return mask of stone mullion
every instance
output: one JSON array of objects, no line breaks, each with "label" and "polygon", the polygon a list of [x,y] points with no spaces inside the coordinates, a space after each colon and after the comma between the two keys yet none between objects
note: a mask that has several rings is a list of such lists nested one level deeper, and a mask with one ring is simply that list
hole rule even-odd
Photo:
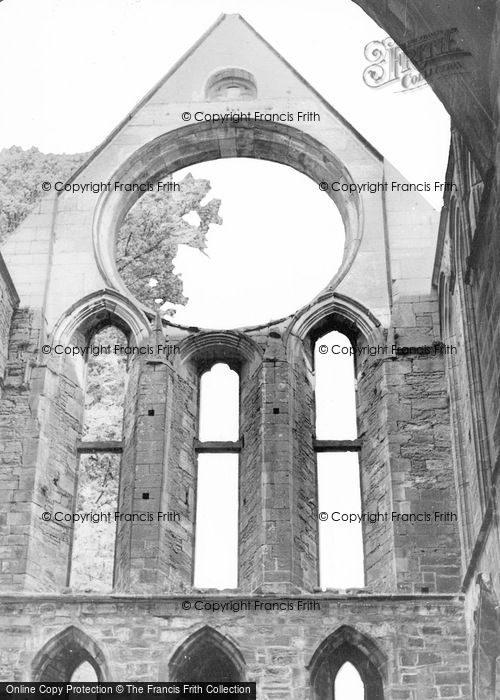
[{"label": "stone mullion", "polygon": [[[26,588],[54,590],[66,586],[73,530],[67,526],[67,522],[56,521],[55,513],[71,514],[74,509],[75,484],[77,479],[78,459],[75,446],[80,438],[83,413],[83,395],[77,372],[77,361],[65,358],[60,361],[49,360],[48,365],[33,366],[30,382],[25,386],[32,396],[39,392],[37,400],[30,404],[37,420],[29,419],[38,434],[28,437],[22,460],[22,476],[32,488],[32,520],[26,564]],[[52,518],[45,520],[42,513],[50,513]]]},{"label": "stone mullion", "polygon": [[274,360],[264,360],[262,376],[263,385],[262,402],[262,462],[264,547],[263,562],[263,591],[287,593],[294,587],[293,559],[294,555],[293,472],[291,419],[289,409],[292,397],[292,389],[290,377],[290,367],[286,361]]},{"label": "stone mullion", "polygon": [[169,369],[166,381],[166,404],[164,439],[164,460],[160,507],[161,511],[175,518],[160,521],[159,542],[159,558],[160,580],[163,591],[179,592],[187,589],[192,585],[193,572],[195,500],[196,456],[193,446],[195,433],[195,423],[197,396],[197,378],[193,373],[187,372],[182,376]]},{"label": "stone mullion", "polygon": [[164,465],[167,389],[170,369],[166,364],[145,362],[142,368],[137,405],[136,450],[135,479],[132,497],[132,514],[141,514],[145,521],[132,522],[131,527],[130,580],[132,589],[155,589],[160,583],[160,529],[165,525],[158,520],[158,512],[162,511],[161,500]]},{"label": "stone mullion", "polygon": [[312,370],[308,365],[301,345],[292,342],[291,350],[294,364],[292,401],[289,409],[291,418],[293,453],[292,457],[293,469],[293,478],[292,485],[293,491],[292,518],[294,525],[294,539],[293,543],[294,561],[294,583],[302,590],[311,592],[319,585],[319,547],[317,469],[317,457],[313,440],[315,433],[315,407],[314,384]]},{"label": "stone mullion", "polygon": [[171,388],[171,367],[161,361],[148,361],[140,356],[130,373],[127,401],[125,406],[123,452],[120,486],[119,506],[120,518],[118,522],[115,570],[115,586],[121,590],[155,591],[161,585],[164,572],[160,560],[160,528],[166,524],[158,519],[158,512],[162,511],[162,492],[165,456],[165,425],[167,418],[167,395]]},{"label": "stone mullion", "polygon": [[[402,461],[394,464],[394,472],[391,479],[391,473],[389,452],[390,448],[387,422],[389,397],[387,385],[391,378],[387,376],[387,369],[397,373],[398,367],[394,364],[386,368],[378,358],[367,357],[360,360],[361,367],[358,376],[357,399],[358,421],[358,431],[361,442],[360,461],[360,474],[362,505],[363,512],[380,513],[392,512],[393,506],[393,484],[403,477],[400,472],[405,468]],[[392,524],[383,520],[374,526],[363,523],[364,562],[366,586],[376,591],[390,591],[396,589],[396,576],[394,552],[394,534]]]},{"label": "stone mullion", "polygon": [[262,412],[263,400],[262,365],[253,371],[244,370],[240,376],[240,434],[243,439],[243,446],[239,458],[239,548],[238,552],[239,570],[239,587],[250,593],[262,585],[263,576],[264,511],[262,507],[263,489],[262,466],[263,462],[262,433]]},{"label": "stone mullion", "polygon": [[[141,378],[141,358],[137,357],[131,360],[128,374],[127,391],[124,404],[123,437],[123,450],[120,473],[118,505],[118,511],[124,513],[132,511],[135,474],[137,440],[136,442],[137,424],[138,389]],[[128,591],[130,587],[130,579],[131,569],[130,562],[132,525],[130,521],[119,520],[117,523],[115,552],[114,585],[118,590]]]}]

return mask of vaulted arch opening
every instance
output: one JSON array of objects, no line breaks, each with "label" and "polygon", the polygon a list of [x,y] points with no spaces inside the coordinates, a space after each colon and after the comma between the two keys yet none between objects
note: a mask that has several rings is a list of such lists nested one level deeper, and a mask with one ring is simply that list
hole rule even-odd
[{"label": "vaulted arch opening", "polygon": [[240,682],[244,680],[244,670],[245,664],[242,654],[229,639],[212,628],[206,626],[193,634],[177,649],[169,663],[169,677],[171,681],[208,682]]},{"label": "vaulted arch opening", "polygon": [[84,632],[74,626],[70,626],[50,639],[38,653],[32,662],[32,680],[39,682],[59,682],[77,680],[77,674],[81,672],[85,674],[86,679],[90,679],[93,673],[98,681],[109,680],[109,673],[104,655],[95,641]]},{"label": "vaulted arch opening", "polygon": [[311,684],[313,691],[313,700],[363,700],[384,700],[384,682],[386,657],[370,638],[350,626],[342,626],[323,641],[313,656],[309,666],[311,673]]}]

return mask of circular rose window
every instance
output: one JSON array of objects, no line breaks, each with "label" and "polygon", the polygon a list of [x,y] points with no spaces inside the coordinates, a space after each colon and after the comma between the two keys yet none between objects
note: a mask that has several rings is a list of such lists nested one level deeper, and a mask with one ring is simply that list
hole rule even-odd
[{"label": "circular rose window", "polygon": [[121,278],[131,293],[149,307],[160,305],[165,316],[177,324],[220,329],[262,324],[287,316],[314,299],[330,282],[342,263],[345,239],[343,221],[333,201],[319,190],[318,184],[290,167],[267,161],[242,158],[228,158],[194,165],[166,177],[138,200],[125,217],[117,234],[116,249],[116,265]]}]

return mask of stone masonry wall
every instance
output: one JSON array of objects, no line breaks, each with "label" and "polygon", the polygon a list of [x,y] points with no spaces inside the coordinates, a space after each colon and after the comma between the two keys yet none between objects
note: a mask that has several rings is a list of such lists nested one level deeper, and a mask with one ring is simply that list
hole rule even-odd
[{"label": "stone masonry wall", "polygon": [[165,590],[174,591],[191,586],[193,579],[194,550],[193,546],[196,499],[196,456],[193,445],[195,437],[198,433],[198,397],[199,377],[196,367],[189,364],[180,367],[174,362],[174,372],[171,379],[173,383],[167,414],[171,416],[170,432],[166,441],[166,463],[168,467],[162,485],[162,511],[167,512],[177,512],[180,520],[171,522],[160,531],[160,557],[163,562]]},{"label": "stone masonry wall", "polygon": [[262,419],[263,387],[260,377],[262,372],[262,366],[260,362],[255,368],[248,367],[244,369],[240,378],[240,431],[244,439],[244,448],[240,456],[240,488],[239,503],[240,513],[244,512],[246,517],[240,519],[239,542],[239,575],[240,585],[245,592],[255,591],[262,582],[261,574],[263,554],[260,535],[264,527],[262,508],[263,483],[260,477],[260,468],[261,438],[260,427]]},{"label": "stone masonry wall", "polygon": [[176,512],[180,519],[173,521],[139,522],[119,522],[117,537],[117,556],[116,585],[119,590],[182,590],[191,586],[193,558],[193,529],[195,506],[195,482],[196,464],[194,450],[194,440],[197,434],[197,394],[198,378],[194,367],[174,368],[170,362],[159,359],[145,359],[137,358],[129,381],[124,423],[124,451],[122,465],[122,490],[119,509],[124,513],[159,512]]},{"label": "stone masonry wall", "polygon": [[[405,298],[398,301],[393,314],[394,331],[399,354],[387,361],[388,419],[387,425],[391,458],[391,475],[393,486],[393,509],[401,514],[425,514],[425,521],[412,523],[396,521],[394,548],[397,565],[398,590],[417,592],[424,589],[441,592],[459,591],[461,580],[459,524],[451,452],[449,402],[445,373],[445,352],[439,344],[438,302],[436,298]],[[425,354],[404,350],[419,347],[429,348]]]},{"label": "stone masonry wall", "polygon": [[[0,496],[2,503],[0,518],[1,557],[0,570],[0,583],[4,591],[24,587],[29,539],[29,529],[31,514],[31,507],[35,478],[34,469],[25,468],[26,449],[31,439],[36,439],[37,426],[32,414],[29,401],[29,392],[25,382],[27,367],[26,357],[36,349],[37,338],[30,339],[30,329],[34,323],[34,314],[25,308],[14,313],[10,334],[9,354],[3,391],[0,397],[0,470],[1,487]],[[27,458],[33,460],[34,454]]]},{"label": "stone masonry wall", "polygon": [[[442,216],[441,246],[438,250],[435,276],[440,275],[441,321],[450,341],[459,348],[456,356],[447,358],[447,369],[450,391],[455,475],[463,520],[460,524],[462,533],[463,588],[466,592],[466,615],[471,665],[476,668],[478,663],[476,640],[480,634],[478,623],[479,580],[487,581],[496,599],[500,601],[500,549],[497,518],[500,441],[500,366],[496,349],[499,341],[500,315],[499,273],[500,245],[498,239],[498,174],[491,170],[482,182],[464,140],[454,129],[447,178],[453,181],[458,195],[446,201]],[[477,686],[473,691],[475,700],[480,698],[483,691]],[[495,46],[498,54],[498,31]],[[490,644],[490,654],[496,653]],[[474,678],[479,684],[479,678],[476,672]]]},{"label": "stone masonry wall", "polygon": [[[383,358],[365,355],[359,359],[357,369],[357,386],[358,436],[361,441],[360,464],[360,480],[363,511],[375,513],[391,513],[393,509],[387,424],[387,381]],[[394,552],[394,533],[391,521],[381,520],[375,524],[363,523],[363,531],[366,585],[369,589],[380,591],[390,591],[396,588],[396,574]]]},{"label": "stone masonry wall", "polygon": [[18,297],[5,264],[0,254],[0,397],[1,395],[8,354],[8,348],[12,319],[15,309],[18,305],[19,301]]},{"label": "stone masonry wall", "polygon": [[316,456],[314,451],[312,438],[315,433],[314,389],[312,368],[301,346],[294,354],[294,379],[293,400],[291,406],[294,418],[294,463],[296,472],[294,481],[295,491],[293,516],[298,524],[294,540],[295,566],[303,573],[305,590],[312,590],[319,585],[318,550],[318,534],[317,479]]},{"label": "stone masonry wall", "polygon": [[[385,700],[426,700],[430,698],[470,699],[467,651],[462,616],[462,601],[445,596],[361,596],[354,598],[323,595],[287,599],[296,610],[265,610],[284,601],[280,598],[231,598],[216,596],[169,598],[68,596],[63,599],[47,596],[22,600],[3,597],[0,601],[0,613],[4,621],[3,634],[4,650],[0,667],[0,680],[29,681],[37,670],[31,667],[34,657],[52,637],[71,625],[81,630],[96,643],[109,669],[109,680],[164,681],[169,679],[168,663],[174,652],[195,632],[208,625],[229,639],[244,656],[246,680],[256,681],[259,700],[308,700],[312,697],[310,687],[310,662],[319,645],[341,626],[348,625],[368,636],[386,657],[384,685]],[[209,604],[225,602],[261,603],[262,609],[249,613],[238,609],[215,612],[209,610]],[[298,600],[306,601],[305,609],[297,611]],[[191,611],[182,611],[182,602],[191,604]],[[317,609],[307,609],[307,604],[314,601]]]}]

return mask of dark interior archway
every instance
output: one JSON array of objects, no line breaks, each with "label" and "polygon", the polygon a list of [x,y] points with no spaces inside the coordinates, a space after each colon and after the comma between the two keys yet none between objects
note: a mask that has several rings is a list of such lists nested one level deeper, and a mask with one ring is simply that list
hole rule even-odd
[{"label": "dark interior archway", "polygon": [[169,677],[171,681],[202,682],[239,682],[244,680],[244,659],[240,652],[230,640],[215,630],[209,627],[205,627],[196,632],[183,643],[175,652],[169,664]]},{"label": "dark interior archway", "polygon": [[104,655],[96,643],[87,634],[72,625],[50,639],[38,653],[32,663],[32,676],[34,681],[57,682],[69,681],[73,673],[82,663],[86,662],[90,664],[94,670],[99,681],[109,680],[109,675]]},{"label": "dark interior archway", "polygon": [[342,626],[323,641],[313,656],[309,665],[311,673],[311,684],[314,700],[335,700],[335,680],[338,673],[344,663],[349,662],[356,668],[364,684],[365,690],[365,700],[384,700],[383,682],[384,682],[386,658],[374,642],[365,635],[349,626]]}]

